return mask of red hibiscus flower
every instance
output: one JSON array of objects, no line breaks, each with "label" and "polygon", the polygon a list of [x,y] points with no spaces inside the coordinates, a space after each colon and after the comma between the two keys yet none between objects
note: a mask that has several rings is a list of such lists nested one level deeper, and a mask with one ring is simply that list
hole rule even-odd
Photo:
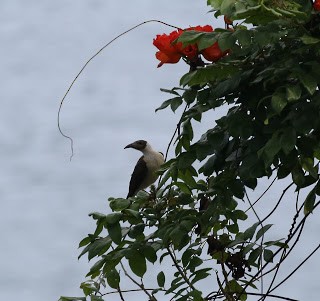
[{"label": "red hibiscus flower", "polygon": [[313,8],[317,11],[320,11],[320,0],[316,0],[313,4]]}]

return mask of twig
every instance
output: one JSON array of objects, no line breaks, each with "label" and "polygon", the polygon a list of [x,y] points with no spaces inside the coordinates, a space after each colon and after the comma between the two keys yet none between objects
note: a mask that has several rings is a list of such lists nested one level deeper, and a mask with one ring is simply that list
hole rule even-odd
[{"label": "twig", "polygon": [[277,175],[270,184],[258,198],[248,209],[246,209],[245,213],[249,211],[251,208],[253,206],[265,195],[272,186],[276,180],[277,179]]},{"label": "twig", "polygon": [[[263,224],[259,216],[254,208],[254,204],[252,204],[250,200],[246,190],[245,189],[245,194],[248,201],[250,205],[250,207],[253,211],[258,221],[261,228],[263,228]],[[264,238],[264,234],[263,232],[261,239],[260,247],[261,249],[262,250]],[[263,292],[263,278],[261,274],[261,283],[260,290],[262,294]],[[259,266],[262,267],[262,251],[259,257]],[[274,180],[269,186],[267,189],[272,186]],[[275,177],[274,181],[276,179]],[[264,195],[264,194],[265,193],[261,194]],[[266,189],[265,192],[267,191]]]},{"label": "twig", "polygon": [[[250,292],[246,292],[247,295],[256,296],[263,296],[267,295],[267,297],[281,299],[281,300],[294,301],[298,301],[300,300],[294,299],[287,297],[282,296],[273,294],[265,294]],[[213,298],[221,298],[225,297],[223,293],[218,293],[217,291],[216,295],[213,296],[208,298],[207,300],[211,300]],[[233,292],[236,293],[238,292]]]},{"label": "twig", "polygon": [[61,135],[67,139],[70,140],[71,153],[70,160],[70,162],[74,154],[73,143],[73,139],[62,131],[60,124],[60,114],[62,107],[63,104],[66,97],[69,93],[74,84],[87,66],[92,60],[96,57],[107,47],[116,40],[124,35],[145,24],[153,22],[160,23],[167,26],[178,29],[180,29],[180,28],[159,20],[149,20],[142,22],[132,27],[118,35],[102,47],[93,55],[88,59],[80,70],[74,78],[64,95],[60,103],[57,116],[57,121],[58,129]]},{"label": "twig", "polygon": [[130,275],[128,273],[124,267],[123,263],[120,260],[120,264],[126,276],[135,284],[151,299],[149,300],[155,300],[154,296],[153,296],[148,292],[149,291],[145,289],[143,285],[139,283]]},{"label": "twig", "polygon": [[[269,263],[270,262],[268,262],[264,264],[261,269],[257,271],[257,273],[253,276],[252,277],[250,281],[244,286],[243,291],[244,293],[245,291],[245,290],[249,285],[249,284],[254,282],[254,281],[258,279],[257,276],[262,272],[260,271],[264,270]],[[304,216],[304,217],[297,226],[295,231],[293,231],[292,236],[288,239],[287,239],[286,243],[289,243],[292,238],[294,237],[298,230],[305,222],[305,221],[311,212],[308,213],[308,214]],[[283,247],[281,247],[274,253],[274,257],[278,254],[283,250]],[[320,201],[319,201],[314,205],[313,210],[320,204]]]},{"label": "twig", "polygon": [[122,301],[125,301],[121,290],[119,285],[117,289],[117,290]]},{"label": "twig", "polygon": [[[275,268],[275,272],[270,283],[266,294],[270,293],[272,287],[275,281],[279,271],[280,267],[283,262],[288,256],[294,248],[297,242],[298,242],[303,229],[303,224],[296,240],[288,252],[287,254],[286,249],[283,249],[283,251],[281,255],[279,263],[271,270],[274,270]],[[288,236],[286,241],[285,242],[286,245],[292,236],[292,233],[294,229],[299,214],[303,207],[303,205],[302,205],[299,210],[296,206],[296,213],[293,218],[293,221],[289,230]],[[299,191],[298,191],[296,199],[296,205],[297,207],[299,196]],[[264,298],[261,298],[261,301],[264,301],[266,297],[262,297]]]},{"label": "twig", "polygon": [[[232,293],[229,291],[231,291],[228,279],[228,275],[225,269],[224,263],[222,261],[221,265],[222,271],[224,278],[225,284],[226,282],[227,292],[224,290],[223,289],[223,293],[224,293],[227,300],[230,301],[235,301],[235,300]],[[221,285],[220,290],[222,287]],[[220,286],[221,282],[219,285]]]},{"label": "twig", "polygon": [[[122,295],[123,294],[125,293],[136,292],[140,292],[144,290],[140,289],[128,289],[126,290],[121,290]],[[102,296],[114,294],[118,293],[118,291],[112,291],[110,292],[109,292],[102,294]],[[153,291],[156,289],[148,288],[144,288],[145,290],[149,291]],[[164,292],[166,291],[162,289],[158,289],[160,291],[164,291]]]},{"label": "twig", "polygon": [[273,291],[281,285],[291,277],[300,267],[304,265],[304,264],[309,258],[313,256],[316,251],[320,248],[320,243],[303,261],[286,277],[279,283],[273,288],[269,291],[271,292]]},{"label": "twig", "polygon": [[191,289],[195,291],[196,289],[190,281],[184,272],[178,264],[173,254],[172,253],[172,252],[168,246],[167,249],[167,250],[176,268],[182,277],[189,286]]},{"label": "twig", "polygon": [[289,184],[283,191],[277,203],[273,209],[271,211],[261,222],[262,223],[268,219],[275,211],[281,202],[281,201],[283,198],[285,194],[294,183],[293,182]]}]

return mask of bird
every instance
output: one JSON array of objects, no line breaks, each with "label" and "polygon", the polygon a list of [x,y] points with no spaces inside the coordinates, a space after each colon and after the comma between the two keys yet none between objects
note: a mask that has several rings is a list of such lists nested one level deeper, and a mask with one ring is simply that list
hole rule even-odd
[{"label": "bird", "polygon": [[158,177],[157,173],[156,173],[164,162],[164,157],[162,153],[155,151],[147,141],[143,140],[138,140],[128,145],[123,149],[132,148],[141,151],[143,155],[137,162],[131,176],[127,198],[134,196],[140,191],[148,187],[156,181]]}]

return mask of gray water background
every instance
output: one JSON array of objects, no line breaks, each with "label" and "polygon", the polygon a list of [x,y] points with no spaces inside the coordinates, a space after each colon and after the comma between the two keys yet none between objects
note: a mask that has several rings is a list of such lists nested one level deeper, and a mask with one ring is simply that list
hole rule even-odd
[{"label": "gray water background", "polygon": [[[107,212],[107,197],[112,196],[126,196],[129,178],[134,164],[140,154],[122,148],[136,139],[148,139],[156,149],[164,151],[171,137],[179,116],[168,111],[154,113],[154,109],[169,97],[160,92],[159,88],[170,88],[178,84],[178,80],[187,70],[187,66],[182,62],[157,69],[152,40],[157,33],[170,32],[171,29],[159,24],[148,24],[130,33],[113,44],[92,62],[78,80],[67,99],[61,115],[62,128],[74,138],[75,156],[69,163],[70,150],[68,142],[57,131],[57,112],[59,103],[69,84],[86,60],[97,50],[116,35],[147,19],[158,19],[182,27],[193,25],[211,24],[215,27],[223,26],[222,22],[213,19],[204,1],[133,1],[127,2],[99,0],[54,0],[2,0],[0,4],[0,70],[1,90],[0,131],[1,143],[0,154],[1,170],[0,174],[1,212],[0,300],[17,300],[30,301],[57,300],[60,295],[81,295],[79,287],[90,266],[85,258],[77,261],[79,241],[94,229],[94,224],[87,214],[93,211]],[[290,281],[275,293],[303,300],[318,300],[319,253],[308,263]],[[308,225],[301,246],[285,266],[285,272],[291,271],[318,243],[319,219],[316,212]],[[284,230],[288,228],[295,200],[289,198],[274,219]],[[220,112],[214,112],[200,124],[196,124],[196,139],[209,126],[213,125]],[[263,213],[274,204],[273,195],[269,195],[261,209]],[[280,194],[284,186],[280,182],[276,192]]]}]

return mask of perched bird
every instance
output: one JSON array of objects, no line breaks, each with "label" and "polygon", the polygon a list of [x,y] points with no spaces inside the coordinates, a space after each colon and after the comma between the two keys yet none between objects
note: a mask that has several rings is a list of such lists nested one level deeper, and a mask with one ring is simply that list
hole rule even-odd
[{"label": "perched bird", "polygon": [[128,198],[137,194],[141,190],[146,188],[155,182],[158,177],[156,173],[159,168],[164,162],[164,158],[163,154],[152,149],[151,145],[147,141],[143,140],[138,140],[126,146],[125,148],[133,148],[142,152],[143,156],[139,159],[136,165],[132,174],[129,186],[129,191],[127,197]]}]

